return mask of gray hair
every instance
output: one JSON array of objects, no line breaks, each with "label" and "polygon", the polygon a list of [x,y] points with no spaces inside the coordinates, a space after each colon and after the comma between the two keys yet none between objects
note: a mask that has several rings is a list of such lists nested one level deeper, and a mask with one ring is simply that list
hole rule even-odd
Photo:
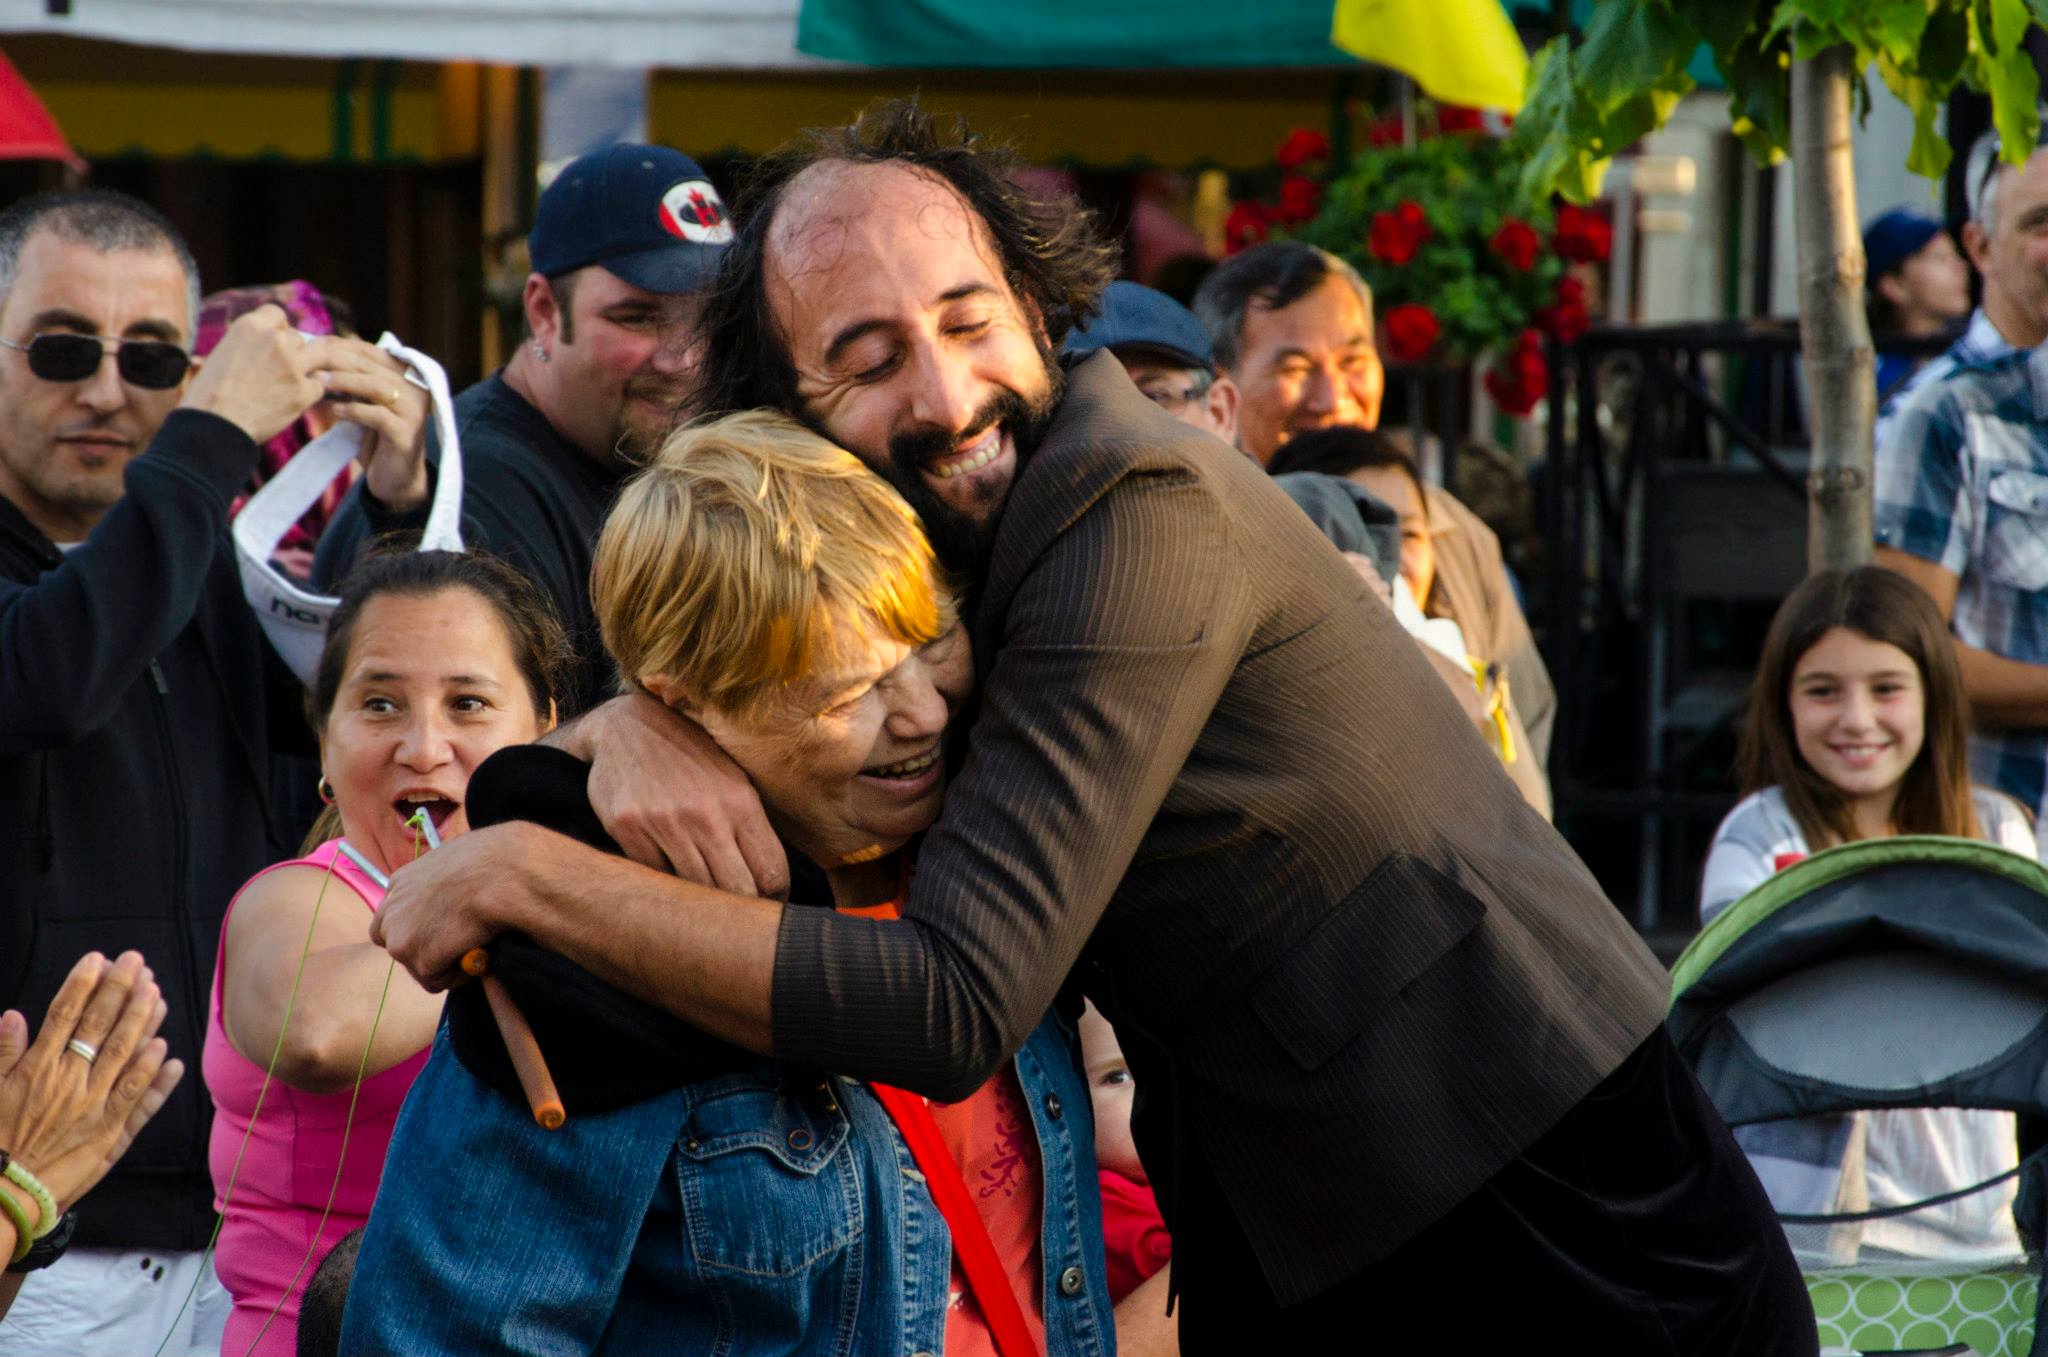
[{"label": "gray hair", "polygon": [[[1965,192],[1970,221],[1976,221],[1988,235],[1994,230],[2003,162],[2000,158],[2002,138],[1995,124],[1976,139],[1967,156],[1965,170]],[[2036,137],[2036,149],[2048,144],[2048,104],[2037,109],[2039,125]]]},{"label": "gray hair", "polygon": [[0,300],[10,291],[15,281],[23,248],[36,231],[47,230],[63,241],[86,245],[101,252],[165,249],[175,255],[187,282],[187,344],[196,340],[201,293],[198,267],[189,247],[177,228],[158,209],[127,195],[103,188],[43,192],[20,200],[0,212]]},{"label": "gray hair", "polygon": [[1217,369],[1234,373],[1240,358],[1245,315],[1254,301],[1273,309],[1285,308],[1312,291],[1333,274],[1344,278],[1354,289],[1371,321],[1374,303],[1370,287],[1349,263],[1325,250],[1295,240],[1258,244],[1222,262],[1206,276],[1190,304],[1209,336]]}]

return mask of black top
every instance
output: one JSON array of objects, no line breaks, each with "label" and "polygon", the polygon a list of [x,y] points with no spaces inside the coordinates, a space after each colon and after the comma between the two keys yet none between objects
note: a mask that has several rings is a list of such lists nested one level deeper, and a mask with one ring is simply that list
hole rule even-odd
[{"label": "black top", "polygon": [[192,1250],[204,1246],[214,1217],[206,1150],[212,1107],[199,1070],[211,983],[225,907],[250,875],[290,854],[265,802],[272,748],[308,744],[296,686],[266,644],[244,599],[225,533],[229,504],[256,465],[257,447],[238,427],[211,414],[176,410],[125,474],[125,494],[78,547],[62,553],[10,503],[0,498],[0,807],[0,1006],[22,1009],[34,1027],[72,965],[87,951],[141,950],[154,971],[169,1009],[161,1033],[188,1073],[113,1171],[79,1206],[78,1246]]},{"label": "black top", "polygon": [[[566,629],[575,657],[562,702],[562,719],[572,718],[613,694],[615,672],[603,648],[588,588],[593,549],[605,516],[629,468],[605,467],[563,439],[541,413],[506,383],[500,372],[465,390],[454,402],[463,456],[464,490],[461,527],[466,546],[497,554],[522,572],[545,593]],[[314,579],[319,588],[331,590],[354,562],[366,541],[387,532],[420,530],[426,524],[427,506],[402,514],[393,513],[374,498],[359,479],[324,532],[316,557]]]}]

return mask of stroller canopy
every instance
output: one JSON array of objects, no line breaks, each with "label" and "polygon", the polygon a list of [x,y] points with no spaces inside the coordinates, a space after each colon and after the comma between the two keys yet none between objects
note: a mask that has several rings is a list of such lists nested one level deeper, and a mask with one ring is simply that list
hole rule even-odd
[{"label": "stroller canopy", "polygon": [[1903,836],[1831,848],[1783,870],[1714,919],[1675,965],[1668,1028],[1730,1125],[1871,1108],[1953,1106],[2048,1114],[2048,868],[1987,842],[1931,836]]}]

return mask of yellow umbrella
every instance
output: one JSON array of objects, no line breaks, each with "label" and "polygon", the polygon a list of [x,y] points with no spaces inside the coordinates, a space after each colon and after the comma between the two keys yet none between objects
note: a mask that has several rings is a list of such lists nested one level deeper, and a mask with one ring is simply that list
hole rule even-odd
[{"label": "yellow umbrella", "polygon": [[1521,109],[1528,65],[1526,52],[1499,0],[1336,0],[1331,37],[1334,45],[1361,58],[1401,71],[1412,78],[1424,92],[1445,103],[1515,112]]}]

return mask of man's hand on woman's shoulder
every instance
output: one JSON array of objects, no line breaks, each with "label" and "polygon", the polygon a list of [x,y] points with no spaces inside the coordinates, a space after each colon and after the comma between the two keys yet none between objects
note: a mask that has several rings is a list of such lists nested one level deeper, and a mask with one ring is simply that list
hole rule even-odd
[{"label": "man's hand on woman's shoulder", "polygon": [[747,776],[700,727],[644,693],[612,699],[550,735],[545,741],[593,764],[588,795],[603,826],[628,856],[646,866],[741,896],[785,899],[790,877],[787,857]]}]

